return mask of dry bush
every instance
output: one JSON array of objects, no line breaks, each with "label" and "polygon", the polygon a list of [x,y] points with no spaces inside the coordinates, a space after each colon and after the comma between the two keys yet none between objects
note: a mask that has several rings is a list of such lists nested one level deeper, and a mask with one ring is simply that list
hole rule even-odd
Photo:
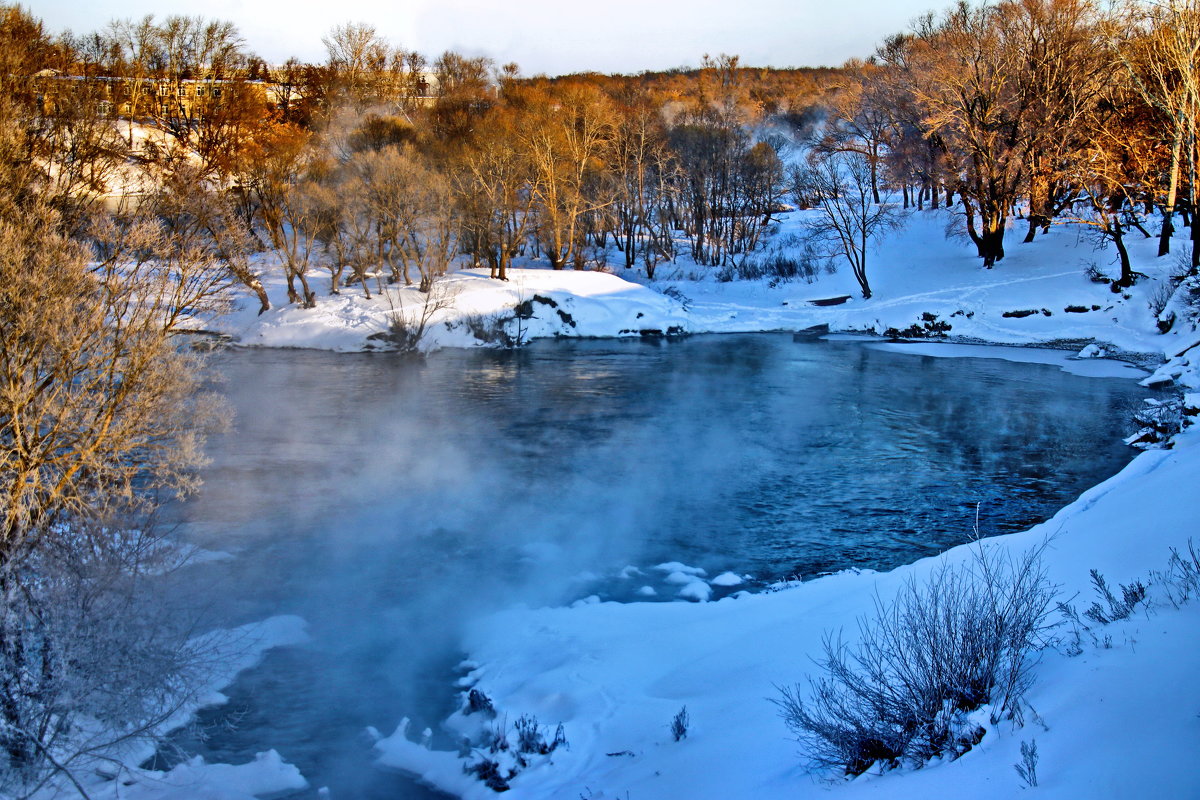
[{"label": "dry bush", "polygon": [[941,567],[923,585],[909,580],[889,605],[877,600],[874,618],[859,620],[860,642],[851,648],[838,636],[826,636],[823,658],[817,662],[823,674],[803,684],[780,688],[781,697],[774,700],[787,726],[802,744],[814,765],[859,774],[880,760],[891,766],[906,758],[920,763],[942,754],[957,755],[974,745],[983,732],[967,724],[968,713],[991,703],[993,724],[1003,716],[1019,716],[1018,702],[1031,682],[1031,651],[1039,645],[1055,590],[1047,581],[1038,548],[1015,560],[980,548],[972,562],[959,567]]}]

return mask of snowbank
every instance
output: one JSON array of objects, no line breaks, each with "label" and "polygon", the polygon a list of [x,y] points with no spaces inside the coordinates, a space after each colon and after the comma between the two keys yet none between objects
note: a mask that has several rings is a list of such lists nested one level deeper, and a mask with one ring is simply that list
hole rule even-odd
[{"label": "snowbank", "polygon": [[277,752],[271,750],[256,755],[253,761],[243,765],[209,764],[199,757],[188,760],[165,773],[137,770],[117,781],[111,782],[98,792],[93,791],[90,796],[96,799],[107,798],[130,800],[251,800],[258,796],[308,788],[308,784],[295,766],[286,763]]},{"label": "snowbank", "polygon": [[[433,315],[424,348],[481,346],[487,344],[472,334],[471,326],[484,327],[495,320],[504,324],[509,335],[518,340],[561,336],[608,337],[686,332],[689,320],[680,302],[646,287],[603,272],[556,271],[545,269],[512,269],[508,281],[490,280],[486,271],[465,270],[448,275],[432,294],[447,307]],[[373,297],[367,300],[359,287],[344,288],[338,296],[322,296],[313,310],[284,305],[258,316],[256,302],[243,301],[236,312],[213,323],[216,330],[247,346],[300,347],[352,352],[376,346],[369,337],[386,331],[394,315],[414,320],[420,316],[427,297],[413,288],[384,287],[384,293],[371,286]],[[272,297],[286,296],[277,284],[268,286]]]},{"label": "snowbank", "polygon": [[[510,270],[508,282],[489,279],[487,271],[467,269],[448,275],[439,291],[446,307],[434,314],[423,348],[485,346],[473,331],[500,318],[510,336],[524,340],[541,337],[611,337],[674,332],[705,333],[798,330],[824,324],[832,330],[880,333],[926,326],[931,319],[951,337],[990,343],[1100,342],[1109,349],[1161,353],[1165,346],[1147,306],[1156,285],[1174,265],[1169,259],[1155,259],[1157,240],[1129,240],[1136,268],[1150,277],[1121,295],[1087,277],[1085,267],[1115,271],[1106,251],[1096,251],[1077,226],[1059,225],[1030,244],[1021,244],[1011,232],[1007,256],[995,269],[984,270],[968,245],[945,241],[946,211],[911,214],[907,226],[883,244],[867,268],[875,296],[863,301],[849,270],[773,285],[768,281],[718,280],[718,269],[698,266],[686,258],[660,266],[658,281],[647,281],[638,271],[602,272],[524,268]],[[361,286],[343,287],[339,295],[327,295],[328,279],[315,269],[309,278],[319,297],[313,310],[283,303],[287,293],[280,269],[268,256],[258,263],[275,308],[259,316],[256,301],[246,297],[232,314],[206,325],[247,346],[298,347],[348,351],[371,349],[380,344],[367,338],[386,330],[394,313],[416,319],[426,298],[415,289],[371,285],[372,300],[365,299]],[[812,212],[785,213],[777,234],[782,237],[802,230]],[[819,306],[812,302],[849,296],[841,305]]]}]

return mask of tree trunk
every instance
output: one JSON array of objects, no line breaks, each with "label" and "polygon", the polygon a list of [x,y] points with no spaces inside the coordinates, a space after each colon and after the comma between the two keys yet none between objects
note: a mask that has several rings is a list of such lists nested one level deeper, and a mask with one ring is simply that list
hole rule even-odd
[{"label": "tree trunk", "polygon": [[1179,173],[1180,169],[1180,153],[1182,144],[1181,125],[1177,125],[1172,150],[1168,190],[1165,205],[1163,211],[1163,220],[1158,251],[1159,258],[1170,253],[1170,239],[1174,231],[1172,217],[1177,198]]},{"label": "tree trunk", "polygon": [[854,270],[862,291],[863,299],[867,300],[871,299],[872,295],[866,274],[868,237],[865,228],[860,235],[860,252],[858,262]]},{"label": "tree trunk", "polygon": [[255,279],[249,283],[249,286],[255,294],[260,303],[260,308],[257,315],[261,315],[270,309],[271,307],[265,288],[259,280]]},{"label": "tree trunk", "polygon": [[1145,228],[1137,218],[1135,214],[1131,213],[1127,218],[1127,221],[1130,226],[1138,230],[1143,235],[1145,239],[1149,239],[1153,237]]},{"label": "tree trunk", "polygon": [[871,152],[869,160],[871,186],[873,202],[878,205],[881,201],[878,186],[878,144],[871,144]]},{"label": "tree trunk", "polygon": [[1039,224],[1039,216],[1037,210],[1039,199],[1049,190],[1044,190],[1044,182],[1038,173],[1037,166],[1039,159],[1034,153],[1030,179],[1029,198],[1028,231],[1022,243],[1033,243]]},{"label": "tree trunk", "polygon": [[1120,288],[1126,288],[1133,285],[1134,277],[1128,252],[1124,242],[1124,233],[1122,225],[1117,215],[1113,214],[1108,226],[1108,233],[1112,237],[1118,253],[1121,270],[1121,276],[1113,287]]},{"label": "tree trunk", "polygon": [[1191,245],[1190,274],[1195,276],[1200,268],[1200,214],[1193,212],[1191,222]]},{"label": "tree trunk", "polygon": [[1004,258],[1003,238],[1004,232],[1004,220],[1002,216],[999,220],[986,224],[981,239],[981,249],[985,267],[990,269],[998,262]]},{"label": "tree trunk", "polygon": [[963,202],[966,218],[967,232],[973,243],[976,245],[978,258],[985,258],[985,248],[983,240],[977,231],[976,226],[974,207],[964,195]]},{"label": "tree trunk", "polygon": [[310,309],[316,307],[316,293],[312,291],[308,283],[305,272],[299,272],[298,275],[302,288],[304,296],[303,301],[303,307]]}]

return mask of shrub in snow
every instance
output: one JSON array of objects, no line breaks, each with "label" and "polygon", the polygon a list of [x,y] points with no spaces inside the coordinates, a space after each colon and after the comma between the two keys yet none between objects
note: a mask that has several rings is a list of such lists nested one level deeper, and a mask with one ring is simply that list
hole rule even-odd
[{"label": "shrub in snow", "polygon": [[685,704],[673,718],[669,727],[676,743],[687,737],[690,718]]},{"label": "shrub in snow", "polygon": [[502,722],[488,728],[484,731],[482,745],[493,755],[499,753],[508,751],[510,747],[507,736],[506,729],[506,724]]},{"label": "shrub in snow", "polygon": [[747,255],[735,263],[722,268],[716,276],[719,281],[726,282],[735,278],[750,280],[768,279],[771,286],[799,279],[811,285],[823,270],[831,274],[836,271],[836,261],[818,251],[811,240],[792,234],[779,239],[767,252]]},{"label": "shrub in snow", "polygon": [[1026,786],[1032,788],[1038,786],[1036,770],[1038,759],[1036,741],[1035,739],[1028,743],[1022,741],[1020,748],[1022,758],[1021,762],[1014,764],[1014,768]]},{"label": "shrub in snow", "polygon": [[564,728],[560,722],[558,726],[552,741],[547,742],[535,716],[529,715],[522,715],[513,726],[517,737],[517,749],[519,753],[542,755],[547,755],[559,747],[567,745]]},{"label": "shrub in snow", "polygon": [[1090,261],[1084,264],[1084,273],[1086,278],[1093,283],[1104,284],[1111,284],[1112,280],[1098,265],[1095,261]]},{"label": "shrub in snow", "polygon": [[420,304],[415,307],[406,307],[402,291],[393,292],[385,291],[384,295],[389,305],[386,330],[370,335],[367,339],[385,342],[398,352],[414,354],[419,352],[433,317],[454,306],[455,294],[445,284],[434,282],[420,293]]},{"label": "shrub in snow", "polygon": [[1072,657],[1082,654],[1083,650],[1082,643],[1082,634],[1087,631],[1095,646],[1099,643],[1091,629],[1083,622],[1075,608],[1069,603],[1060,602],[1056,604],[1058,611],[1071,628],[1071,637],[1069,641],[1064,642],[1060,639],[1059,644],[1063,646],[1065,654]]},{"label": "shrub in snow", "polygon": [[507,791],[510,787],[508,781],[515,777],[515,771],[510,770],[507,775],[502,774],[499,763],[494,760],[485,758],[477,762],[463,766],[466,774],[474,774],[489,788],[497,792]]},{"label": "shrub in snow", "polygon": [[1149,294],[1147,299],[1148,305],[1152,313],[1156,318],[1160,318],[1170,301],[1175,291],[1175,287],[1169,282],[1159,282]]},{"label": "shrub in snow", "polygon": [[818,662],[824,673],[803,686],[782,687],[776,703],[787,726],[803,745],[814,766],[843,769],[847,774],[860,774],[877,762],[893,765],[906,758],[922,762],[940,755],[958,756],[978,742],[984,731],[966,720],[970,711],[992,703],[992,722],[1019,714],[1018,704],[1030,682],[1030,652],[1039,645],[1055,590],[1047,581],[1037,549],[1016,561],[980,549],[971,563],[960,567],[942,567],[923,585],[908,581],[889,606],[877,601],[874,618],[859,620],[860,642],[853,649],[834,636],[826,636],[824,657]]},{"label": "shrub in snow", "polygon": [[1127,585],[1120,585],[1122,597],[1118,599],[1110,589],[1102,575],[1093,568],[1090,573],[1094,590],[1107,607],[1102,606],[1096,601],[1084,614],[1100,624],[1107,624],[1128,618],[1136,605],[1146,598],[1146,586],[1139,580]]},{"label": "shrub in snow", "polygon": [[1192,540],[1189,538],[1186,555],[1181,555],[1177,549],[1172,548],[1167,570],[1163,573],[1154,573],[1155,582],[1161,585],[1169,601],[1177,608],[1194,596],[1200,596],[1200,557]]},{"label": "shrub in snow", "polygon": [[679,302],[684,311],[690,311],[691,307],[691,300],[680,290],[675,286],[668,286],[661,290],[662,294]]},{"label": "shrub in snow", "polygon": [[474,713],[481,713],[490,719],[494,718],[496,714],[492,700],[484,693],[476,689],[471,689],[467,695],[465,708],[463,710],[463,715],[470,715]]},{"label": "shrub in snow", "polygon": [[475,775],[490,788],[498,792],[507,791],[512,780],[540,756],[548,756],[560,747],[568,747],[563,725],[559,724],[552,738],[548,742],[545,726],[540,725],[534,715],[522,715],[513,726],[516,742],[510,742],[506,724],[502,723],[484,728],[478,749],[474,748],[468,738],[460,743],[459,754],[465,761],[463,768],[465,773]]},{"label": "shrub in snow", "polygon": [[1169,449],[1172,445],[1171,439],[1182,430],[1184,405],[1180,397],[1163,400],[1148,397],[1144,402],[1144,406],[1134,414],[1134,422],[1138,427],[1137,432],[1126,438],[1126,443],[1144,449]]},{"label": "shrub in snow", "polygon": [[922,339],[944,337],[952,327],[950,323],[938,319],[938,315],[928,312],[922,312],[920,323],[915,323],[904,329],[890,327],[885,330],[884,335],[890,338]]},{"label": "shrub in snow", "polygon": [[513,315],[499,314],[473,314],[462,317],[462,323],[473,337],[481,343],[507,349],[516,349],[526,343],[524,326],[518,325],[515,333],[510,333],[509,326],[515,319]]}]

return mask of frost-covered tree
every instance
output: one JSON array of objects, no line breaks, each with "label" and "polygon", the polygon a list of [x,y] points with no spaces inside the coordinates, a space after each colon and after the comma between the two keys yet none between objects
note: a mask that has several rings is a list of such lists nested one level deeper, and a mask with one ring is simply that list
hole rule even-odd
[{"label": "frost-covered tree", "polygon": [[191,315],[210,307],[224,290],[229,272],[209,248],[192,246],[151,213],[121,220],[97,214],[86,227],[78,217],[67,226],[42,175],[26,158],[29,109],[5,95],[0,98],[0,497],[0,785],[0,791],[27,790],[56,775],[65,781],[124,738],[151,733],[188,695],[188,669],[196,663],[184,629],[161,625],[165,605],[151,596],[147,576],[170,556],[154,533],[153,511],[164,498],[191,490],[201,458],[200,433],[217,418],[217,407],[199,389],[197,364],[174,339]]}]

